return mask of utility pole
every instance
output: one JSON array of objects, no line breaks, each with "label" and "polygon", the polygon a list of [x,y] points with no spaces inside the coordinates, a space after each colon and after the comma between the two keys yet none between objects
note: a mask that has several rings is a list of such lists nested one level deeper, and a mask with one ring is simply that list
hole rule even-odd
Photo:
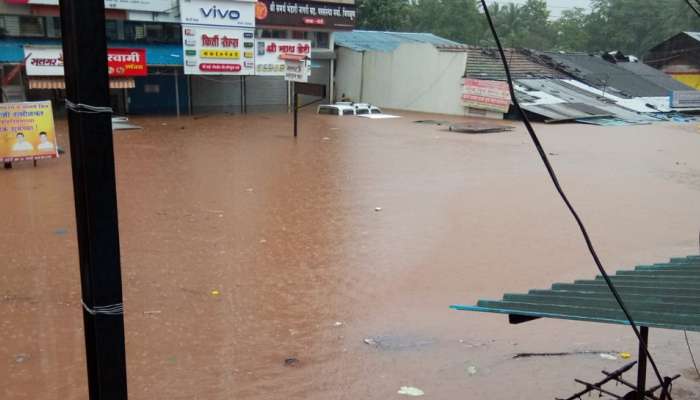
[{"label": "utility pole", "polygon": [[107,65],[104,1],[98,0],[60,0],[60,7],[66,88],[66,100],[69,129],[81,282],[89,394],[89,400],[127,400],[125,349],[115,173]]}]

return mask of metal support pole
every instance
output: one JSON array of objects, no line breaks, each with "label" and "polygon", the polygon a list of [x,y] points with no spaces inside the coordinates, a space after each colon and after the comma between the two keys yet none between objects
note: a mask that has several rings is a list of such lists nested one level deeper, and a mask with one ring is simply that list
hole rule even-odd
[{"label": "metal support pole", "polygon": [[176,109],[176,116],[180,118],[180,103],[179,82],[179,78],[177,70],[177,68],[175,68],[174,76],[175,82],[175,89]]},{"label": "metal support pole", "polygon": [[637,384],[637,391],[639,400],[645,400],[646,369],[647,365],[647,355],[645,349],[648,344],[648,339],[649,331],[648,327],[644,326],[640,326],[640,332],[641,340],[639,344],[638,364],[637,373],[638,371]]},{"label": "metal support pole", "polygon": [[293,94],[293,113],[294,135],[295,139],[297,137],[298,121],[298,112],[299,96],[296,90],[295,84],[293,82],[292,86]]},{"label": "metal support pole", "polygon": [[240,113],[243,114],[243,110],[244,104],[243,106],[244,101],[243,96],[243,76],[239,76],[239,97],[240,109]]},{"label": "metal support pole", "polygon": [[243,76],[243,88],[242,86],[243,94],[243,113],[246,114],[247,114],[247,93],[246,76]]},{"label": "metal support pole", "polygon": [[[89,400],[127,400],[127,387],[121,274],[111,113],[106,111],[86,112],[71,108],[67,113],[70,139],[76,222],[80,269]],[[108,80],[104,2],[92,0],[60,0],[60,7],[66,87],[66,98],[75,104],[97,107],[110,107]]]}]

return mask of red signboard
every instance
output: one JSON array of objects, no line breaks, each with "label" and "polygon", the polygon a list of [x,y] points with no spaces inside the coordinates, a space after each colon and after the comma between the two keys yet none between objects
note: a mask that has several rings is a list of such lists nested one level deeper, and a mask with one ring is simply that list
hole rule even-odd
[{"label": "red signboard", "polygon": [[145,49],[129,48],[108,48],[108,70],[109,76],[115,77],[126,76],[146,76],[148,72],[146,62],[146,56]]}]

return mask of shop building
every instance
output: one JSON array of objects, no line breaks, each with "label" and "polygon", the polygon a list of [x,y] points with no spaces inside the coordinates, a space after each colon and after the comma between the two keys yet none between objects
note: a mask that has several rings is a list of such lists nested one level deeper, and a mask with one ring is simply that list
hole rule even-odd
[{"label": "shop building", "polygon": [[[356,19],[354,0],[318,1],[313,2],[260,0],[255,3],[255,45],[256,57],[260,57],[259,48],[278,48],[290,44],[298,46],[306,42],[310,47],[306,53],[310,59],[311,73],[309,82],[326,85],[328,97],[324,101],[330,101],[333,91],[335,63],[334,42],[334,32],[352,30]],[[254,75],[232,76],[217,76],[205,75],[191,76],[191,93],[194,112],[237,112],[242,109],[249,111],[262,111],[285,110],[291,105],[291,87],[282,74],[269,74],[259,70],[262,64],[256,59],[257,69]]]},{"label": "shop building", "polygon": [[467,46],[427,33],[383,32],[355,30],[351,32],[336,33],[335,38],[337,60],[334,99],[370,103],[383,108],[458,115],[465,115],[465,110],[461,101],[462,82],[467,60]]},{"label": "shop building", "polygon": [[670,75],[675,79],[690,87],[700,90],[700,32],[681,32],[650,49],[644,57],[644,63],[662,71]]},{"label": "shop building", "polygon": [[[171,114],[191,112],[229,112],[286,110],[290,103],[290,86],[282,76],[258,75],[241,76],[209,75],[186,75],[183,67],[186,56],[183,52],[182,25],[179,0],[144,0],[137,2],[105,0],[106,7],[108,48],[128,48],[143,51],[146,57],[147,75],[112,80],[112,105],[119,114]],[[250,29],[257,46],[259,41],[295,41],[309,43],[308,53],[312,70],[310,81],[326,85],[328,94],[332,93],[334,64],[333,35],[335,31],[352,29],[356,18],[354,0],[317,1],[313,2],[297,1],[211,0],[209,7],[220,5],[219,9],[235,8],[238,3],[252,3],[255,15]],[[17,101],[37,99],[52,99],[57,113],[63,111],[64,85],[59,76],[40,77],[27,75],[24,47],[60,47],[60,26],[58,0],[0,0],[0,73],[3,101]]]}]

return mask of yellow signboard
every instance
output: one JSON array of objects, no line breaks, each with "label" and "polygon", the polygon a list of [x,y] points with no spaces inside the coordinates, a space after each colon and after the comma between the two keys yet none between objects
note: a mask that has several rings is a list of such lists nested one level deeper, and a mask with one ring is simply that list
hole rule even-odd
[{"label": "yellow signboard", "polygon": [[200,57],[203,58],[231,59],[240,59],[240,50],[230,50],[208,49],[201,49],[200,52]]},{"label": "yellow signboard", "polygon": [[254,55],[252,51],[245,51],[244,53],[244,57],[247,58],[253,58],[254,56]]},{"label": "yellow signboard", "polygon": [[37,102],[7,103],[0,103],[0,159],[4,162],[53,158],[58,157],[55,130],[51,102],[46,100]]}]

